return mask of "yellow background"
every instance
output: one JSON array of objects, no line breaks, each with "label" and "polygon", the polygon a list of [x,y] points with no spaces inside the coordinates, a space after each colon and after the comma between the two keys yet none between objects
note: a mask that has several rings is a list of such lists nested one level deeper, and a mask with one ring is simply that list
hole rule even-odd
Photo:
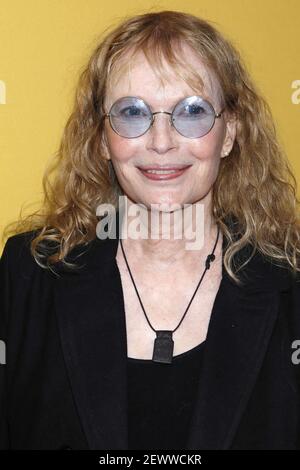
[{"label": "yellow background", "polygon": [[[80,71],[85,64],[102,30],[112,23],[116,23],[125,15],[133,15],[151,11],[170,9],[189,12],[214,22],[216,27],[227,35],[240,51],[257,85],[270,104],[278,131],[278,136],[286,151],[291,162],[299,184],[300,180],[300,165],[299,161],[300,139],[299,134],[300,112],[300,0],[186,0],[157,2],[132,0],[19,0],[1,0],[0,17],[0,80],[6,85],[6,104],[0,104],[0,198],[1,202],[0,219],[0,235],[5,224],[17,218],[23,205],[26,214],[39,207],[42,196],[41,183],[46,164],[57,149],[64,125],[70,112],[74,89]],[[299,79],[297,95],[291,84]],[[293,104],[292,94],[296,96]]]}]

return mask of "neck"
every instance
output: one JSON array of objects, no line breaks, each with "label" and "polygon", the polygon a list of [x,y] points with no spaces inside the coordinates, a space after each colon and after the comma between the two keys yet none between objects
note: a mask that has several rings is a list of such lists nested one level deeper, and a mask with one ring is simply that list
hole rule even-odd
[{"label": "neck", "polygon": [[[137,215],[129,215],[132,213],[131,209],[134,204],[128,198],[128,206],[122,217],[122,243],[126,252],[131,253],[130,259],[142,259],[152,265],[163,269],[178,264],[184,264],[189,265],[197,260],[201,259],[205,260],[208,254],[212,252],[216,241],[218,228],[212,215],[210,205],[206,203],[197,203],[189,205],[186,209],[169,212],[164,212],[157,210],[152,210],[139,206],[140,209]],[[220,233],[217,248],[216,246],[215,255],[222,242],[222,238]]]}]

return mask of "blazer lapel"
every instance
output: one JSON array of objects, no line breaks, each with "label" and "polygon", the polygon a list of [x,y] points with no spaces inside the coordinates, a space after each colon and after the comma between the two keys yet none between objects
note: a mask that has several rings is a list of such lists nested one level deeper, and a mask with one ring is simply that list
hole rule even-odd
[{"label": "blazer lapel", "polygon": [[[75,248],[73,254],[80,253],[82,269],[76,273],[65,273],[54,281],[55,303],[63,353],[78,412],[90,449],[100,450],[128,449],[127,392],[127,338],[124,302],[120,275],[115,258],[117,251],[119,234],[117,217],[117,237],[104,240],[95,239],[83,254]],[[207,335],[197,398],[188,441],[188,449],[224,449],[229,448],[261,366],[278,313],[279,290],[287,286],[286,279],[266,265],[257,254],[244,271],[249,275],[247,286],[242,288],[233,283],[223,267],[223,276],[214,304]],[[223,250],[227,247],[223,240]]]},{"label": "blazer lapel", "polygon": [[78,412],[90,449],[127,449],[127,381],[126,368],[127,346],[125,316],[121,281],[117,265],[114,261],[117,249],[118,240],[111,239],[103,240],[96,239],[83,257],[85,264],[84,268],[78,273],[65,273],[59,279],[55,279],[55,301],[62,348]]},{"label": "blazer lapel", "polygon": [[[247,284],[243,287],[236,286],[228,275],[223,265],[223,275],[219,290],[216,297],[209,325],[201,368],[199,385],[194,412],[192,419],[187,449],[229,449],[255,383],[262,364],[279,311],[280,291],[288,289],[290,281],[287,271],[265,263],[258,252],[245,269]],[[245,254],[247,249],[241,251],[241,259]]]}]

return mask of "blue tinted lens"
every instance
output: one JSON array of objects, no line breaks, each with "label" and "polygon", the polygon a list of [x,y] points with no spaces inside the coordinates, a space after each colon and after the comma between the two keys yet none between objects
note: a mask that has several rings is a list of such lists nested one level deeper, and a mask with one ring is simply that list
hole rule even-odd
[{"label": "blue tinted lens", "polygon": [[114,130],[120,135],[128,138],[140,136],[147,131],[151,123],[152,117],[151,109],[140,99],[135,97],[125,97],[116,101],[112,107],[110,113],[111,124]]},{"label": "blue tinted lens", "polygon": [[192,96],[183,100],[177,104],[173,112],[173,124],[179,133],[188,138],[198,138],[207,134],[214,124],[215,114],[213,107],[210,103],[198,96]]}]

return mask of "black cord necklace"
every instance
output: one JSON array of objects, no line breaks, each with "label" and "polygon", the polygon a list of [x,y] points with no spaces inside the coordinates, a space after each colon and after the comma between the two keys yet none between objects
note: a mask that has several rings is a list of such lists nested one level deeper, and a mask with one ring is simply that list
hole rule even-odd
[{"label": "black cord necklace", "polygon": [[219,237],[219,225],[218,228],[217,237],[212,253],[207,256],[205,263],[205,269],[190,301],[177,327],[173,330],[155,330],[151,324],[146,313],[135,283],[130,269],[128,263],[124,250],[121,237],[120,242],[122,251],[130,276],[143,311],[148,323],[151,328],[156,334],[154,345],[152,361],[155,362],[171,364],[172,363],[174,344],[173,337],[173,333],[178,329],[182,322],[190,306],[206,272],[210,267],[210,263],[214,261],[215,257],[214,253],[216,248]]}]

